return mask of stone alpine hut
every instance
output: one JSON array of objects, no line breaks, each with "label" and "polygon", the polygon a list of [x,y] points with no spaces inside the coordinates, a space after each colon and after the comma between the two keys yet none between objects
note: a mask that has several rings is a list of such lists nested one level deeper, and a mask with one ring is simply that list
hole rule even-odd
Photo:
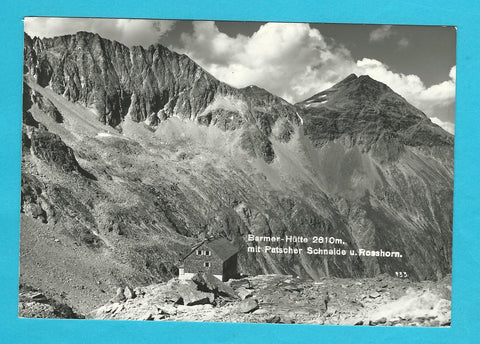
[{"label": "stone alpine hut", "polygon": [[208,239],[195,246],[182,260],[181,264],[179,267],[179,279],[191,279],[197,272],[209,272],[220,280],[222,281],[226,281],[237,276],[237,259],[238,249],[225,238],[218,238],[214,239]]}]

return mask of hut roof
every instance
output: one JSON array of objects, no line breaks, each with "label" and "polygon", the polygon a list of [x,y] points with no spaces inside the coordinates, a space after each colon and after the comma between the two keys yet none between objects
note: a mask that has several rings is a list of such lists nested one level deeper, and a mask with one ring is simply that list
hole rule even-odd
[{"label": "hut roof", "polygon": [[218,255],[221,259],[226,260],[238,252],[238,249],[233,245],[225,238],[218,238],[207,242],[206,245],[208,247]]},{"label": "hut roof", "polygon": [[235,246],[231,244],[229,240],[225,238],[217,238],[215,239],[208,239],[196,245],[183,259],[184,260],[194,252],[200,247],[205,244],[209,248],[216,253],[217,256],[224,261],[228,259],[238,252],[238,250]]}]

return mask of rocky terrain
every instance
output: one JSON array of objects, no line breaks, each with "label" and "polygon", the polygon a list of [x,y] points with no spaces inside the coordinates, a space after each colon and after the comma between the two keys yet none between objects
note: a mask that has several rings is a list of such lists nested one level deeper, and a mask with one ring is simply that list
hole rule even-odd
[{"label": "rocky terrain", "polygon": [[[74,35],[45,39],[25,37],[24,54],[24,105],[22,131],[22,176],[20,252],[20,282],[71,306],[76,313],[85,314],[107,302],[118,286],[160,286],[177,274],[179,261],[199,240],[208,236],[223,236],[239,249],[238,271],[249,276],[260,274],[292,275],[306,281],[322,281],[326,278],[351,278],[361,280],[383,274],[407,273],[412,282],[441,280],[451,272],[453,169],[453,136],[444,131],[387,86],[368,77],[352,75],[333,87],[297,104],[292,104],[255,86],[237,89],[217,80],[186,56],[175,53],[160,45],[130,48],[90,33],[80,32]],[[247,253],[247,234],[259,236],[327,236],[341,239],[347,249],[387,250],[400,252],[402,257],[295,255],[283,254]],[[321,248],[335,248],[329,244]]]},{"label": "rocky terrain", "polygon": [[25,285],[20,284],[19,289],[19,308],[18,313],[19,317],[28,318],[41,318],[50,319],[54,318],[61,319],[80,319],[84,318],[83,316],[74,312],[68,305],[58,302],[54,298],[48,297],[36,289]]},{"label": "rocky terrain", "polygon": [[414,283],[408,280],[398,281],[387,275],[381,275],[375,278],[348,279],[326,278],[314,282],[283,275],[261,275],[229,281],[225,284],[208,275],[198,274],[191,282],[173,279],[165,283],[132,289],[125,287],[125,295],[121,287],[116,296],[107,304],[89,313],[87,318],[102,319],[176,321],[235,322],[291,324],[295,323],[306,324],[389,326],[418,326],[429,327],[450,326],[450,279],[446,278],[439,283],[425,282]]}]

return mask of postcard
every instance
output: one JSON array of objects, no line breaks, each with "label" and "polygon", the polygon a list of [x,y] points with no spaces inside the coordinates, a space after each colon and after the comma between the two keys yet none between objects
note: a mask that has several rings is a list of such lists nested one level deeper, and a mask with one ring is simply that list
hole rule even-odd
[{"label": "postcard", "polygon": [[449,327],[451,322],[453,190],[453,157],[455,123],[456,35],[455,27],[301,23],[33,17],[25,17],[24,46],[19,297],[19,318],[50,318],[380,326]]}]

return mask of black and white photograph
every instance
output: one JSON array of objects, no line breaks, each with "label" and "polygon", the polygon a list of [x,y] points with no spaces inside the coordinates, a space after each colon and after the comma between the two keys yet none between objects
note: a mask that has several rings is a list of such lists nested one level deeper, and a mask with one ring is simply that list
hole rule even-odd
[{"label": "black and white photograph", "polygon": [[214,21],[45,17],[24,17],[21,197],[18,317],[33,318],[377,326],[451,327],[451,302],[456,59],[456,27],[450,26]]}]

